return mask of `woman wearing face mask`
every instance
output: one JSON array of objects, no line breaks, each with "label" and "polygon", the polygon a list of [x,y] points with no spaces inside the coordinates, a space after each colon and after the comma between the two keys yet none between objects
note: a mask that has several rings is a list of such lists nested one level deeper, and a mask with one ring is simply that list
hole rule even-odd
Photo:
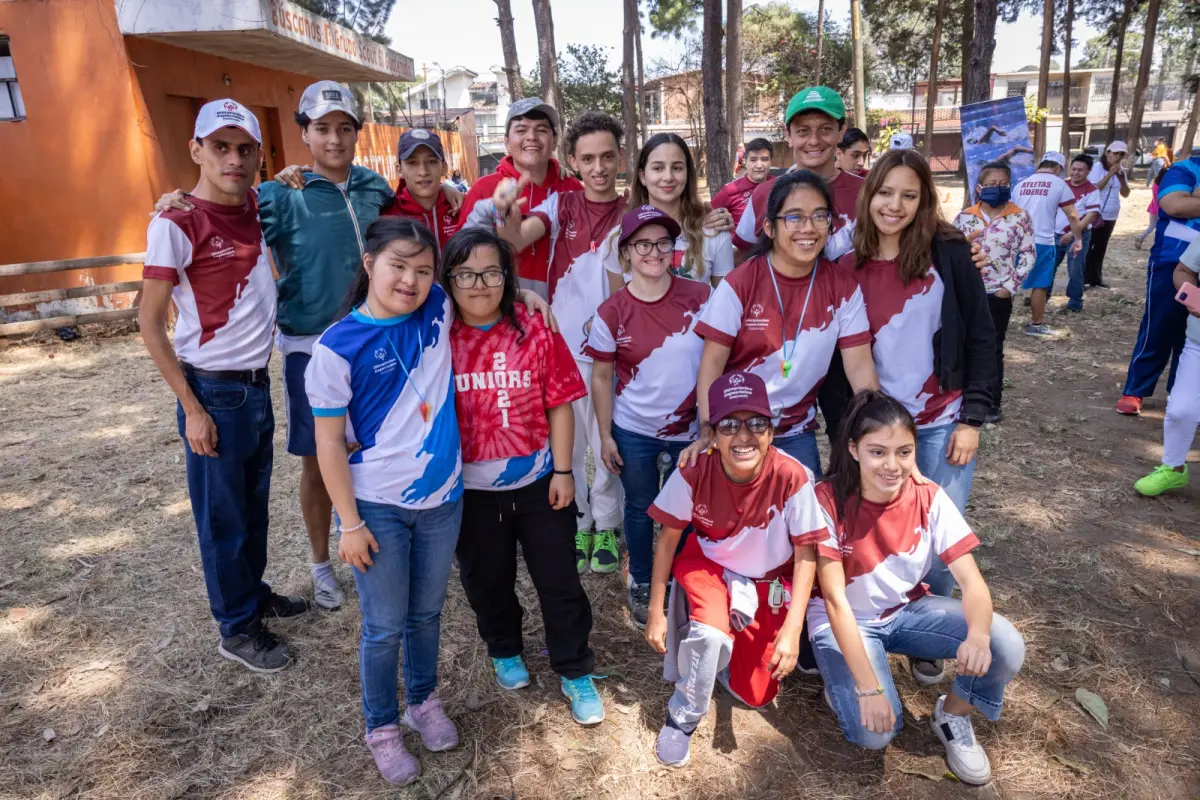
[{"label": "woman wearing face mask", "polygon": [[651,205],[628,211],[622,219],[617,247],[621,262],[631,276],[630,282],[600,305],[591,326],[586,352],[594,359],[591,383],[602,444],[600,458],[607,469],[621,477],[625,497],[624,530],[629,559],[627,600],[634,625],[644,627],[647,621],[654,539],[653,524],[647,513],[659,486],[658,460],[661,453],[668,452],[673,462],[697,433],[696,379],[703,342],[694,333],[695,323],[712,290],[706,283],[678,278],[668,270],[680,227],[673,219]]},{"label": "woman wearing face mask", "polygon": [[[707,400],[717,432],[714,450],[700,455],[695,465],[682,467],[670,476],[649,512],[663,527],[655,552],[646,639],[656,651],[667,655],[663,675],[677,685],[656,744],[656,756],[665,765],[681,767],[689,760],[691,735],[706,713],[716,681],[721,680],[732,694],[753,708],[763,707],[777,695],[780,680],[796,667],[805,610],[812,589],[815,566],[814,544],[831,536],[817,505],[809,474],[798,461],[772,446],[771,410],[764,381],[750,372],[730,372],[712,383]],[[671,602],[671,624],[663,611],[670,577],[687,601],[686,619],[678,595]],[[690,525],[696,531],[676,553],[682,531]]]},{"label": "woman wearing face mask", "polygon": [[862,292],[853,276],[823,257],[832,219],[832,200],[825,182],[809,170],[796,170],[775,181],[768,198],[762,233],[750,259],[738,267],[717,289],[695,330],[705,341],[697,385],[701,426],[699,439],[681,456],[681,463],[692,464],[699,453],[711,446],[714,436],[706,402],[708,387],[726,370],[746,370],[760,376],[766,384],[776,425],[774,444],[819,475],[821,468],[816,437],[816,397],[828,372],[833,353],[841,352],[847,378],[855,391],[878,386]]},{"label": "woman wearing face mask", "polygon": [[[966,784],[987,784],[991,775],[988,757],[976,738],[969,715],[977,707],[991,722],[999,719],[1005,689],[1023,664],[1025,643],[1011,622],[993,612],[989,590],[970,553],[980,542],[944,491],[934,484],[914,478],[918,434],[914,420],[902,403],[878,391],[857,394],[847,412],[845,423],[831,457],[830,473],[815,491],[833,536],[817,545],[820,590],[808,606],[808,626],[825,689],[825,697],[850,742],[869,749],[884,749],[901,728],[903,708],[888,665],[889,652],[927,660],[955,658],[957,675],[952,692],[937,698],[930,725],[944,747],[951,771]],[[931,595],[919,579],[936,559],[946,562],[962,589],[962,600]]]},{"label": "woman wearing face mask", "polygon": [[[972,483],[980,428],[994,403],[991,391],[996,375],[995,333],[982,280],[961,234],[942,219],[934,181],[926,160],[914,150],[892,150],[879,158],[860,197],[854,254],[848,256],[864,293],[876,369],[882,389],[905,405],[916,421],[919,445],[916,462],[922,475],[942,487],[960,512],[964,511]],[[936,559],[926,580],[936,595],[949,596],[955,581],[942,562]],[[914,679],[929,685],[944,678],[943,665],[914,661]]]},{"label": "woman wearing face mask", "polygon": [[[641,151],[629,202],[630,209],[651,205],[670,216],[681,228],[672,256],[671,272],[682,277],[709,282],[714,286],[733,269],[732,239],[728,232],[716,232],[704,227],[706,212],[699,198],[696,172],[691,153],[683,139],[674,133],[660,133],[651,137]],[[610,290],[614,293],[623,286],[625,278],[616,247],[611,246],[617,234],[614,230],[605,257],[605,266],[609,273]]]}]

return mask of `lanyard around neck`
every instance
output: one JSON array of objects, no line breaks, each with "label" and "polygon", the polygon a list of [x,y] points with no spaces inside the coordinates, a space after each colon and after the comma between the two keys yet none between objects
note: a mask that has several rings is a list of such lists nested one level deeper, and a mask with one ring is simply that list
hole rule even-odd
[{"label": "lanyard around neck", "polygon": [[[791,367],[791,357],[795,352],[801,332],[809,303],[819,268],[819,257],[814,264],[802,309],[797,325],[795,334],[792,340],[790,350],[786,338],[782,344],[782,352],[783,360],[781,366],[782,376],[788,379]],[[785,324],[786,312],[769,252],[766,257],[769,272],[781,312],[781,330]]]},{"label": "lanyard around neck", "polygon": [[[420,399],[419,411],[424,423],[429,421],[430,408],[423,393],[412,378],[409,369],[400,355],[396,346],[390,335],[389,331],[385,328],[382,332],[405,375],[408,383]],[[419,349],[416,362],[412,370],[419,369],[424,354],[423,339],[420,327],[418,324],[417,331]],[[366,310],[366,314],[372,321],[376,321],[368,305],[364,300],[361,308]]]}]

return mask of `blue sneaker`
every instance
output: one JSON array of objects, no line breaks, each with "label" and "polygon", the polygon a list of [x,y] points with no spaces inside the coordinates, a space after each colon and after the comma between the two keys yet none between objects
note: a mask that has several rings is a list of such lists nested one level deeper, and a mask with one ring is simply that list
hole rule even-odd
[{"label": "blue sneaker", "polygon": [[530,676],[521,655],[505,658],[493,658],[492,662],[500,687],[506,690],[515,690],[527,687],[530,683]]},{"label": "blue sneaker", "polygon": [[598,724],[603,721],[605,716],[603,703],[596,689],[592,675],[587,675],[576,679],[562,678],[562,692],[570,701],[572,715],[576,722],[585,726]]}]

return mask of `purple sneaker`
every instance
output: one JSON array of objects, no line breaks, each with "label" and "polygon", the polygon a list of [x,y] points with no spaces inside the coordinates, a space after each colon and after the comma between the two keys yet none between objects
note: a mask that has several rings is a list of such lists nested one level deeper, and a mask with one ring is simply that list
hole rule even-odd
[{"label": "purple sneaker", "polygon": [[408,785],[419,777],[421,769],[419,760],[407,751],[403,742],[399,725],[394,723],[382,726],[366,734],[365,740],[384,779],[395,785]]},{"label": "purple sneaker", "polygon": [[401,722],[404,726],[418,733],[426,750],[433,752],[440,752],[449,750],[458,746],[459,742],[458,732],[454,724],[447,716],[435,691],[420,706],[408,706]]}]

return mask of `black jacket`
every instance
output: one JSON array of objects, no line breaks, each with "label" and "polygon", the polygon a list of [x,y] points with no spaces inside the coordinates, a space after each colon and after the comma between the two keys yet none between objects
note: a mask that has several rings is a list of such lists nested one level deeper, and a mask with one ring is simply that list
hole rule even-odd
[{"label": "black jacket", "polygon": [[994,402],[990,388],[995,380],[998,368],[995,352],[995,331],[987,300],[987,295],[979,272],[971,258],[969,246],[962,238],[934,240],[932,248],[933,264],[943,282],[942,325],[934,340],[934,367],[942,391],[963,390],[961,418],[980,422],[992,409]]}]

